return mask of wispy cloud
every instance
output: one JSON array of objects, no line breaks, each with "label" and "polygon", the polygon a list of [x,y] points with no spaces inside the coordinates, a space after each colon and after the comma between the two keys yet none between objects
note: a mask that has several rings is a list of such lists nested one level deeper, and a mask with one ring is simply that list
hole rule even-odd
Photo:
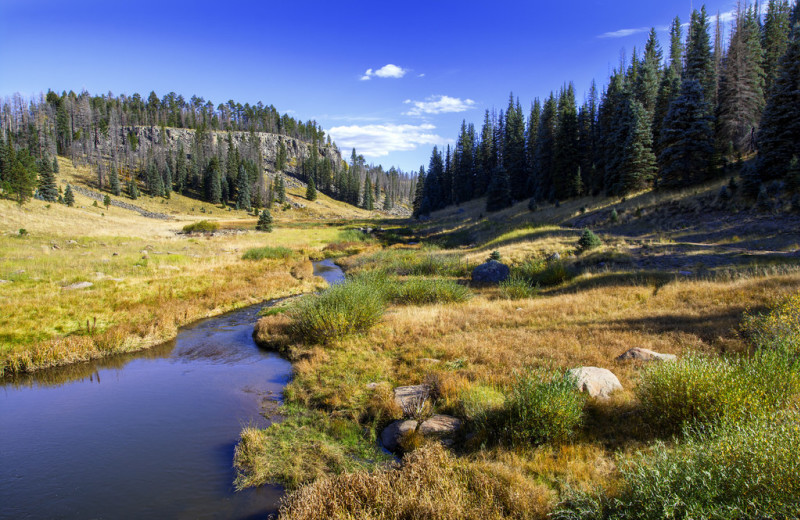
[{"label": "wispy cloud", "polygon": [[407,124],[374,124],[372,125],[361,125],[339,126],[327,130],[340,149],[347,149],[354,148],[366,157],[383,157],[392,152],[413,150],[422,145],[433,145],[447,141],[433,132],[436,127],[430,124],[411,125]]},{"label": "wispy cloud", "polygon": [[636,34],[645,33],[650,31],[650,27],[642,27],[638,28],[621,29],[616,31],[608,32],[602,34],[597,37],[599,38],[621,38],[629,36]]},{"label": "wispy cloud", "polygon": [[376,70],[369,69],[359,78],[363,81],[369,80],[374,77],[383,78],[401,78],[409,71],[393,64],[388,64]]},{"label": "wispy cloud", "polygon": [[404,113],[404,115],[415,116],[420,116],[428,114],[454,113],[463,112],[472,108],[475,106],[475,101],[468,99],[464,99],[456,98],[444,95],[438,96],[431,96],[422,101],[416,101],[408,99],[403,102],[413,106],[409,111]]}]

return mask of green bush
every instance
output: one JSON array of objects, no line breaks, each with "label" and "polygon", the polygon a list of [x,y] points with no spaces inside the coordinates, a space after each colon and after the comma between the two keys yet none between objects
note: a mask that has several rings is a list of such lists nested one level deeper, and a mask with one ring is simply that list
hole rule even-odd
[{"label": "green bush", "polygon": [[751,358],[731,359],[716,359],[700,356],[690,356],[676,361],[652,365],[645,369],[636,391],[646,418],[664,433],[673,433],[688,425],[699,423],[711,423],[723,419],[736,420],[754,415],[772,413],[786,406],[800,391],[800,368],[791,358],[776,352],[761,352]]},{"label": "green bush", "polygon": [[254,261],[266,259],[288,259],[294,255],[294,251],[284,247],[274,247],[266,246],[264,247],[254,248],[247,250],[241,258],[245,260],[252,260]]},{"label": "green bush", "polygon": [[516,272],[513,272],[509,278],[499,284],[501,298],[512,300],[531,298],[537,295],[539,288],[533,285],[523,276]]},{"label": "green bush", "polygon": [[538,371],[533,371],[517,377],[508,396],[499,431],[504,440],[514,445],[542,444],[553,441],[565,441],[572,437],[582,423],[585,398],[577,389],[572,377],[564,373],[557,373],[548,375]]},{"label": "green bush", "polygon": [[472,296],[468,288],[452,280],[419,278],[409,280],[395,285],[387,296],[393,303],[400,304],[422,305],[438,303],[461,302],[466,301]]},{"label": "green bush", "polygon": [[484,385],[474,385],[461,392],[459,397],[460,411],[464,418],[471,423],[476,430],[487,430],[493,427],[492,423],[497,414],[501,413],[506,403],[506,397],[504,393],[495,387]]},{"label": "green bush", "polygon": [[188,234],[189,233],[208,233],[217,231],[219,227],[218,223],[205,220],[202,220],[197,222],[187,225],[183,227],[183,232]]},{"label": "green bush", "polygon": [[357,267],[362,270],[377,270],[388,274],[426,276],[465,276],[469,274],[472,266],[465,262],[459,254],[438,253],[434,248],[423,251],[413,250],[385,250],[365,257],[358,262]]},{"label": "green bush", "polygon": [[558,285],[572,278],[573,273],[564,261],[560,259],[555,259],[547,261],[540,259],[529,259],[514,270],[516,273],[523,278],[527,279],[532,286],[553,286]]},{"label": "green bush", "polygon": [[586,228],[579,239],[578,245],[581,250],[588,250],[596,248],[602,245],[602,242],[598,236],[590,230]]},{"label": "green bush", "polygon": [[385,308],[384,295],[364,279],[354,279],[332,287],[318,294],[309,296],[300,300],[296,307],[289,312],[293,320],[291,331],[299,340],[310,343],[326,343],[349,335],[366,331],[380,320]]}]

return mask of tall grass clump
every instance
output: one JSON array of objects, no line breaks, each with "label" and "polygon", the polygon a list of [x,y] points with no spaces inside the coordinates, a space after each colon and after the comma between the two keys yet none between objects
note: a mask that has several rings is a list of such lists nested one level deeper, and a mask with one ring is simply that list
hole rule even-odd
[{"label": "tall grass clump", "polygon": [[187,234],[192,233],[209,233],[217,231],[220,228],[218,223],[205,220],[202,220],[197,222],[187,225],[183,227],[183,232]]},{"label": "tall grass clump", "polygon": [[549,442],[565,441],[571,438],[582,424],[585,398],[576,388],[573,378],[567,374],[559,372],[552,374],[546,374],[540,371],[532,371],[517,376],[507,397],[505,410],[501,415],[500,434],[504,440],[513,445],[541,444]]},{"label": "tall grass clump", "polygon": [[396,283],[389,292],[388,296],[392,302],[398,304],[421,305],[441,303],[456,303],[468,300],[472,295],[469,289],[453,280],[422,278],[417,278],[402,282]]},{"label": "tall grass clump", "polygon": [[256,261],[266,259],[288,259],[294,255],[294,251],[285,247],[277,247],[263,246],[265,247],[252,248],[246,251],[242,257],[242,259]]},{"label": "tall grass clump", "polygon": [[527,279],[531,285],[550,286],[558,285],[574,277],[574,273],[562,259],[558,258],[547,260],[533,258],[526,261],[515,269],[520,276]]},{"label": "tall grass clump", "polygon": [[645,454],[640,453],[621,463],[622,489],[616,498],[583,496],[571,501],[552,517],[558,519],[599,518],[656,520],[661,519],[753,519],[758,518],[787,519],[800,517],[800,437],[800,413],[795,409],[769,417],[763,416],[741,422],[726,421],[711,427],[687,430],[686,440],[671,450],[662,444]]},{"label": "tall grass clump", "polygon": [[800,294],[795,294],[778,304],[766,314],[745,314],[741,329],[750,339],[756,349],[764,351],[771,351],[784,353],[788,355],[797,355],[800,351]]},{"label": "tall grass clump", "polygon": [[749,358],[725,358],[719,359],[694,355],[672,362],[657,364],[646,368],[636,389],[636,393],[646,418],[663,433],[675,433],[683,427],[697,423],[712,423],[721,419],[738,420],[754,415],[774,413],[787,405],[800,390],[800,370],[797,362],[784,355],[763,351]]},{"label": "tall grass clump", "polygon": [[500,294],[503,299],[514,300],[531,298],[537,295],[538,291],[538,287],[532,285],[528,279],[516,272],[513,272],[510,277],[499,284]]},{"label": "tall grass clump", "polygon": [[295,308],[289,312],[293,320],[290,330],[295,337],[307,343],[325,343],[367,330],[379,321],[385,309],[385,302],[383,294],[365,279],[354,279],[332,287],[320,293],[300,300]]}]

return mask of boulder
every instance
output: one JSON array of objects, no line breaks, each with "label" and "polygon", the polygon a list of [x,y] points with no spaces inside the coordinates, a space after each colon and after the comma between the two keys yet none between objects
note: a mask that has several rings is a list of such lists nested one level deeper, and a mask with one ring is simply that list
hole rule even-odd
[{"label": "boulder", "polygon": [[0,279],[0,284],[12,283],[10,282],[12,281]]},{"label": "boulder", "polygon": [[575,380],[576,386],[579,391],[587,393],[592,397],[598,397],[603,399],[607,399],[611,393],[617,390],[621,390],[622,386],[616,376],[610,371],[606,369],[595,367],[582,367],[573,369],[568,372]]},{"label": "boulder", "polygon": [[83,282],[79,282],[66,286],[61,289],[65,290],[76,290],[85,289],[93,286],[92,282],[85,281]]},{"label": "boulder", "polygon": [[557,252],[555,252],[546,259],[550,262],[558,261],[561,260],[561,255]]},{"label": "boulder", "polygon": [[510,268],[506,265],[500,262],[494,260],[490,260],[485,263],[475,267],[472,273],[472,281],[482,283],[499,283],[508,279],[510,272]]},{"label": "boulder", "polygon": [[[452,437],[459,431],[463,424],[460,419],[446,415],[436,415],[423,422],[419,429],[419,433],[426,437],[435,438],[446,444],[451,444],[453,441]],[[394,452],[398,450],[402,436],[414,431],[418,423],[413,420],[398,420],[388,425],[381,433],[381,444],[388,450]]]},{"label": "boulder", "polygon": [[402,386],[394,389],[394,399],[396,403],[401,409],[405,410],[409,408],[413,408],[420,402],[429,397],[431,389],[429,385],[412,385],[410,386]]},{"label": "boulder", "polygon": [[671,361],[676,359],[676,355],[660,353],[648,349],[640,348],[632,348],[615,358],[619,361],[633,360],[638,361]]}]

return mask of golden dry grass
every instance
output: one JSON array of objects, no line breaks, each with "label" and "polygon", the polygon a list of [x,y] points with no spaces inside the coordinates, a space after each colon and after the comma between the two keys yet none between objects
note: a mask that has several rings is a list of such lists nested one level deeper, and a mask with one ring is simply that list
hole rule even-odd
[{"label": "golden dry grass", "polygon": [[[135,201],[125,200],[150,211],[175,215],[173,220],[150,219],[124,208],[93,206],[93,200],[75,192],[75,207],[33,200],[22,207],[8,200],[0,200],[0,279],[9,283],[0,283],[0,371],[25,371],[91,359],[110,353],[134,351],[172,338],[180,325],[263,300],[312,290],[325,283],[313,277],[309,257],[323,257],[322,248],[339,240],[343,225],[319,226],[308,221],[322,214],[292,210],[275,215],[275,231],[269,234],[252,231],[255,221],[243,212],[222,212],[219,208],[174,194],[169,201],[144,196]],[[287,260],[243,261],[242,256],[248,249],[267,245],[288,247],[298,253]],[[224,232],[208,235],[189,236],[178,233],[188,220],[218,219]],[[60,158],[59,183],[85,184],[90,180],[88,171]],[[341,219],[366,213],[321,196],[326,215]],[[92,282],[91,288],[76,290],[64,289],[75,282]],[[26,229],[27,235],[20,236],[19,229]]]}]

